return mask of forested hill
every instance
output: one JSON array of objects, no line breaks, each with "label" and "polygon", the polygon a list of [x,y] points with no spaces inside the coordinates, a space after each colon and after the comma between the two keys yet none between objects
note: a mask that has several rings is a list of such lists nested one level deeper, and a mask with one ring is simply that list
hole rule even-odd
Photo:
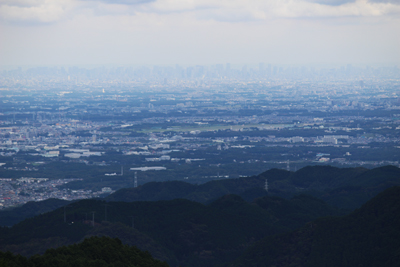
[{"label": "forested hill", "polygon": [[27,267],[53,267],[57,266],[70,267],[114,267],[118,266],[131,267],[168,267],[167,263],[156,260],[147,252],[141,251],[135,247],[131,247],[123,244],[120,240],[107,237],[91,237],[78,244],[47,250],[44,255],[36,255],[29,258],[29,259],[19,255],[15,256],[10,253],[4,253],[0,251],[0,266]]},{"label": "forested hill", "polygon": [[[251,201],[256,198],[267,195],[273,195],[288,198],[301,193],[312,195],[324,200],[328,203],[338,207],[352,210],[359,207],[380,192],[389,187],[396,185],[400,185],[400,169],[393,166],[385,166],[369,170],[362,168],[339,168],[328,166],[309,166],[294,172],[276,169],[271,169],[257,176],[211,181],[207,183],[199,185],[193,185],[188,183],[176,181],[162,182],[153,182],[145,184],[136,188],[130,188],[122,189],[107,197],[107,201],[145,201],[168,200],[178,198],[183,198],[202,203],[207,203],[217,198],[227,194],[237,194],[247,201]],[[265,189],[265,182],[268,181],[268,193]]]},{"label": "forested hill", "polygon": [[[324,216],[341,215],[340,211],[313,197],[302,195],[289,200],[277,197],[264,196],[253,203],[249,203],[236,195],[226,195],[207,205],[183,199],[177,199],[168,201],[142,202],[108,202],[96,200],[83,200],[69,204],[67,208],[62,208],[28,219],[9,228],[0,228],[0,250],[5,251],[9,250],[27,256],[45,252],[49,248],[53,248],[78,242],[89,236],[98,235],[105,235],[119,238],[123,243],[136,246],[140,249],[149,251],[156,258],[165,261],[172,266],[209,267],[228,262],[240,255],[245,249],[261,238],[294,230],[315,219]],[[66,222],[64,222],[64,210],[66,215]]]},{"label": "forested hill", "polygon": [[266,238],[247,250],[235,263],[225,265],[233,267],[279,266],[283,267],[292,266],[316,267],[320,266],[333,267],[340,266],[344,267],[363,266],[383,266],[390,267],[399,266],[400,258],[400,187],[393,187],[383,192],[368,202],[361,208],[344,217],[320,219],[308,224],[302,228],[291,233]]},{"label": "forested hill", "polygon": [[63,206],[67,205],[70,201],[58,199],[49,199],[37,202],[33,201],[27,203],[19,207],[12,209],[4,210],[0,212],[0,226],[11,226],[27,218],[33,217],[33,216],[51,211]]},{"label": "forested hill", "polygon": [[[400,246],[400,186],[388,189],[348,215],[337,217],[344,214],[339,209],[328,205],[321,200],[307,195],[298,195],[288,200],[275,196],[265,196],[257,199],[250,204],[237,195],[225,195],[207,205],[183,199],[164,201],[118,202],[109,202],[98,200],[84,200],[71,203],[67,206],[23,221],[10,228],[0,228],[0,250],[30,256],[43,253],[48,249],[78,243],[91,236],[107,236],[120,239],[123,244],[128,244],[150,252],[153,257],[174,266],[206,267],[223,265],[236,266],[361,266],[397,266]],[[236,262],[228,264],[241,255]]]},{"label": "forested hill", "polygon": [[[370,170],[362,168],[339,168],[327,166],[311,166],[300,169],[296,173],[278,169],[271,169],[257,176],[218,180],[199,185],[195,185],[179,181],[159,182],[153,182],[145,184],[137,188],[131,188],[121,189],[108,197],[106,201],[146,201],[169,200],[182,198],[202,203],[209,203],[225,194],[235,194],[250,202],[257,198],[265,196],[277,196],[289,199],[295,195],[308,194],[323,200],[331,205],[348,210],[352,210],[359,207],[378,193],[391,186],[400,184],[400,169],[393,166],[380,167]],[[36,202],[30,202],[20,207],[9,210],[0,211],[0,226],[11,226],[27,218],[50,211],[67,204],[67,201],[51,199],[46,201]],[[266,179],[268,183],[268,193],[265,189]]]}]

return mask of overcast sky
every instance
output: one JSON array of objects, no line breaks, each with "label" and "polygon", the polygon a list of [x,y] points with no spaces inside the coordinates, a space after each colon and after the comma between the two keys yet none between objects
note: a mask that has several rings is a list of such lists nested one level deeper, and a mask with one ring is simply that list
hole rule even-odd
[{"label": "overcast sky", "polygon": [[400,0],[200,0],[0,0],[0,65],[71,65],[96,64],[212,64],[229,62],[233,64],[256,64],[260,62],[276,64],[400,64]]}]

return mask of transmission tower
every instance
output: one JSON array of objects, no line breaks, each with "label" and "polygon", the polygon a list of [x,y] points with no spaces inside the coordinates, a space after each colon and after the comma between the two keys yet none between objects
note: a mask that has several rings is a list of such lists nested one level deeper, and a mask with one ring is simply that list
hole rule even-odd
[{"label": "transmission tower", "polygon": [[135,172],[134,175],[134,188],[137,188],[138,184],[137,179],[137,172]]},{"label": "transmission tower", "polygon": [[269,187],[268,189],[268,182],[266,178],[265,183],[265,187],[264,187],[267,192],[268,192]]},{"label": "transmission tower", "polygon": [[108,204],[103,204],[105,207],[105,221],[107,221],[107,206],[112,206]]}]

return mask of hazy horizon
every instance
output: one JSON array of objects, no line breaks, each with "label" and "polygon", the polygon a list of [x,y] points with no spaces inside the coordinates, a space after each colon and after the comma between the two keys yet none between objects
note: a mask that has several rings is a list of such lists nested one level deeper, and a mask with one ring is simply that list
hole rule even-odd
[{"label": "hazy horizon", "polygon": [[26,66],[119,65],[206,65],[231,63],[233,65],[256,65],[261,62],[268,64],[297,65],[395,65],[400,63],[400,0],[306,0],[302,1],[284,0],[263,1],[259,0],[212,1],[152,0],[120,0],[116,1],[102,0],[0,0],[0,30],[1,34],[0,51],[0,66]]},{"label": "hazy horizon", "polygon": [[296,68],[302,67],[318,69],[329,68],[335,68],[337,69],[349,66],[357,68],[366,68],[399,67],[400,62],[396,63],[374,63],[366,64],[358,63],[360,64],[346,63],[326,63],[292,64],[286,63],[288,64],[272,63],[266,62],[234,64],[230,62],[216,62],[218,63],[202,64],[180,64],[176,63],[166,64],[168,63],[162,64],[114,64],[14,64],[4,65],[0,64],[0,70],[13,70],[20,68],[24,71],[33,68],[39,68],[43,67],[48,68],[63,68],[67,69],[76,67],[86,69],[94,69],[103,68],[107,69],[120,68],[138,68],[145,67],[149,68],[160,67],[174,67],[172,68],[181,67],[186,68],[200,66],[208,68],[214,67],[221,64],[225,70],[228,63],[231,69],[242,69],[243,67],[252,68],[255,70],[259,70],[259,65],[262,64],[265,66],[289,68],[293,67]]}]

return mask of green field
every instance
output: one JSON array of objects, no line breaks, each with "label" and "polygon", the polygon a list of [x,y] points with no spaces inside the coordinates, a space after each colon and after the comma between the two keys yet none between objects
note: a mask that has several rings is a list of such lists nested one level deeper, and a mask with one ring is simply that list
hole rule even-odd
[{"label": "green field", "polygon": [[242,124],[240,125],[203,125],[183,127],[181,126],[176,126],[170,127],[166,129],[146,129],[138,132],[144,133],[161,132],[173,131],[174,132],[187,132],[199,130],[200,131],[210,131],[227,130],[229,129],[235,131],[239,131],[240,129],[247,128],[253,128],[262,127],[266,129],[271,130],[277,128],[286,128],[294,126],[291,124]]}]

